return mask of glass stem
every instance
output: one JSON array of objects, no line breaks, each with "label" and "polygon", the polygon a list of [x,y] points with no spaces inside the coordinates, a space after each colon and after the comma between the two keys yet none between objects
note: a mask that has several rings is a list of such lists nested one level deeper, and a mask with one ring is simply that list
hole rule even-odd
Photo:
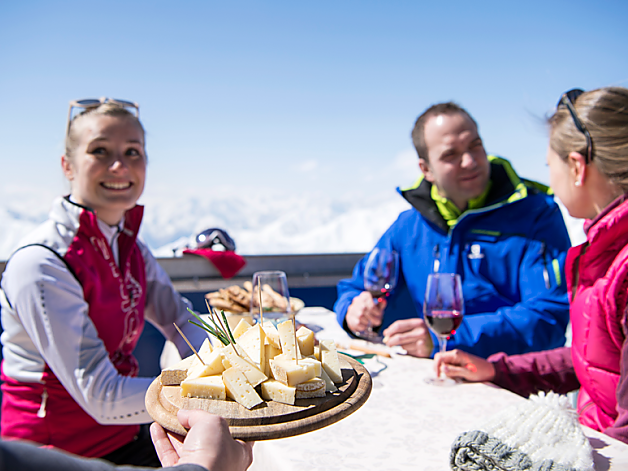
[{"label": "glass stem", "polygon": [[[442,353],[446,351],[447,339],[449,338],[447,337],[438,336],[439,345],[440,353]],[[440,378],[440,369],[437,374],[437,377]]]}]

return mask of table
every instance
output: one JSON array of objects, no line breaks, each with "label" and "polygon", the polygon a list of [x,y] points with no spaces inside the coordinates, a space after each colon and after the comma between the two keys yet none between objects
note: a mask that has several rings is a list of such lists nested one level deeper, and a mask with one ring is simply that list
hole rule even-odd
[{"label": "table", "polygon": [[[250,470],[299,471],[355,470],[400,471],[405,470],[440,471],[449,469],[449,451],[454,440],[460,433],[471,430],[501,409],[517,404],[526,399],[491,384],[479,383],[465,383],[450,387],[437,387],[426,384],[422,378],[433,374],[432,361],[393,353],[391,358],[380,357],[364,361],[373,378],[373,389],[370,397],[360,409],[348,417],[325,428],[299,436],[277,440],[257,442],[254,447],[254,460]],[[594,460],[597,471],[628,469],[628,445],[588,428],[582,427],[594,450]],[[297,316],[297,321],[314,330],[318,339],[331,338],[339,342],[350,339],[336,322],[334,313],[322,308],[305,308]]]}]

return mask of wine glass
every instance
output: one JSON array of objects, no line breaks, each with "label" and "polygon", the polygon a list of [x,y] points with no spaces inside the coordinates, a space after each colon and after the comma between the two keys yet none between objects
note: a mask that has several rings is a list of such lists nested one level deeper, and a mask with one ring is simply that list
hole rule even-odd
[{"label": "wine glass", "polygon": [[[439,342],[440,352],[445,352],[448,338],[453,335],[462,322],[464,311],[464,304],[461,279],[458,274],[448,273],[437,273],[428,275],[424,304],[424,319],[430,330],[436,334]],[[448,378],[442,378],[438,376],[424,379],[431,384],[444,386],[456,384],[455,380]]]},{"label": "wine glass", "polygon": [[[396,285],[397,281],[399,261],[398,253],[396,251],[384,248],[375,248],[369,255],[365,266],[364,275],[364,287],[373,297],[376,302],[389,295]],[[383,342],[383,337],[372,329],[373,327],[369,320],[368,330],[354,333],[359,337],[372,342],[379,343]]]},{"label": "wine glass", "polygon": [[270,321],[276,324],[292,318],[292,313],[286,273],[282,271],[260,271],[253,274],[250,314],[256,322],[260,322],[260,286],[261,288],[261,297],[263,316],[264,322]]}]

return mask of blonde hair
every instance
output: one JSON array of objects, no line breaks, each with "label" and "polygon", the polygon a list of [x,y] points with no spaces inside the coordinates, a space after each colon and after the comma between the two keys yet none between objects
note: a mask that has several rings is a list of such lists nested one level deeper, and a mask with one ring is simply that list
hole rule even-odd
[{"label": "blonde hair", "polygon": [[[628,89],[621,87],[606,87],[584,93],[577,98],[573,104],[580,119],[590,133],[592,144],[592,162],[603,175],[624,192],[628,192]],[[578,130],[568,109],[564,106],[560,106],[548,120],[550,128],[550,146],[561,158],[566,160],[569,153],[574,151],[586,156],[587,148],[586,138],[583,133]]]},{"label": "blonde hair", "polygon": [[123,106],[113,102],[107,102],[96,107],[87,109],[74,117],[70,123],[69,130],[65,140],[65,154],[67,158],[71,159],[78,144],[79,136],[79,132],[76,128],[76,123],[90,116],[109,116],[122,118],[126,118],[138,126],[141,131],[143,140],[145,137],[145,130],[139,119],[131,112]]}]

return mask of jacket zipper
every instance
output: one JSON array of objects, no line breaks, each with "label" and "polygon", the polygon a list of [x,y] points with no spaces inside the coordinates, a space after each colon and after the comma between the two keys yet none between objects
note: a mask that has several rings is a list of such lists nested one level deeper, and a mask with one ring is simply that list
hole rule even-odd
[{"label": "jacket zipper", "polygon": [[550,289],[550,285],[549,272],[547,267],[546,256],[546,246],[545,242],[542,243],[542,247],[543,271],[543,275],[546,289]]},{"label": "jacket zipper", "polygon": [[439,244],[437,244],[434,248],[433,254],[434,258],[433,266],[433,270],[434,274],[439,272],[440,264],[440,251]]},{"label": "jacket zipper", "polygon": [[42,394],[42,398],[39,410],[38,409],[37,416],[39,418],[44,418],[46,415],[46,405],[48,397],[47,389],[44,387]]}]

